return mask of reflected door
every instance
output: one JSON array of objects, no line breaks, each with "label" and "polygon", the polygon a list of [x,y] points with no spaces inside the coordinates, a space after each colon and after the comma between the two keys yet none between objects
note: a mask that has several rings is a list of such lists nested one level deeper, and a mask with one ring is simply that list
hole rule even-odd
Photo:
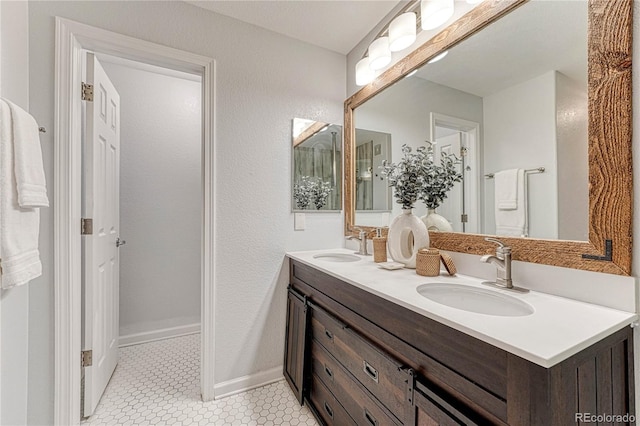
[{"label": "reflected door", "polygon": [[465,232],[466,224],[468,216],[465,207],[465,167],[466,148],[463,144],[463,136],[461,132],[456,132],[436,139],[435,158],[437,165],[440,162],[441,154],[445,154],[449,155],[453,154],[459,158],[462,158],[462,162],[457,165],[458,171],[463,177],[462,182],[456,183],[449,192],[448,196],[438,208],[437,213],[446,218],[451,224],[455,232]]}]

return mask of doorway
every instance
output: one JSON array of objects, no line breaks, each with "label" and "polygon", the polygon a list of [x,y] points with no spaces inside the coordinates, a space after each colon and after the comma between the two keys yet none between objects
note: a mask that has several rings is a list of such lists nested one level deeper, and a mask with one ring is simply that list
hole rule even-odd
[{"label": "doorway", "polygon": [[200,256],[201,341],[200,368],[201,397],[206,401],[214,398],[213,362],[214,322],[213,241],[214,208],[213,163],[214,143],[213,134],[214,72],[215,65],[212,59],[125,36],[61,18],[56,18],[55,139],[54,171],[55,214],[54,221],[55,258],[54,295],[55,299],[54,318],[54,420],[57,425],[80,424],[81,368],[81,275],[81,241],[82,113],[81,86],[83,74],[82,54],[84,50],[107,54],[201,76],[202,80],[202,118],[201,139],[202,165],[200,203],[200,220],[202,232]]},{"label": "doorway", "polygon": [[459,159],[458,170],[462,176],[462,181],[454,186],[439,208],[439,213],[448,219],[454,232],[482,233],[480,215],[481,209],[479,193],[480,185],[479,143],[480,127],[479,123],[437,113],[430,113],[430,140],[435,143],[435,161],[439,164],[440,153],[453,154]]},{"label": "doorway", "polygon": [[[86,74],[101,72],[86,81],[94,81],[94,101],[85,103],[85,142],[83,176],[83,217],[93,218],[94,232],[82,238],[84,256],[83,273],[83,353],[91,350],[93,363],[84,369],[83,401],[83,418],[92,415],[118,362],[118,347],[134,345],[199,333],[200,319],[201,182],[201,103],[202,85],[200,76],[108,55],[87,52],[87,60],[93,62]],[[101,133],[95,141],[90,129],[97,129],[105,119],[119,143],[110,145],[105,159],[89,147],[101,148],[104,141],[109,141]],[[99,203],[100,173],[90,173],[92,164],[107,163],[98,169],[107,171],[106,176],[114,175],[113,186],[107,178],[103,203]],[[99,254],[114,252],[110,262],[96,262],[95,245]],[[115,217],[107,232],[100,232],[103,221],[111,216]],[[101,109],[106,104],[106,119],[97,111],[95,121],[89,112]],[[189,359],[198,359],[199,354],[189,354]],[[89,211],[97,204],[102,211]],[[101,264],[109,264],[109,268],[95,268]],[[93,273],[94,269],[108,272],[103,274]],[[105,248],[97,243],[105,238]]]}]

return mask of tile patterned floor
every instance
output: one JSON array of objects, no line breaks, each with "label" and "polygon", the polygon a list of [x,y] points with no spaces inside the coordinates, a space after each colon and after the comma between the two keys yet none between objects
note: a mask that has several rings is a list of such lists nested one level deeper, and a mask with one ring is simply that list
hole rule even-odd
[{"label": "tile patterned floor", "polygon": [[300,407],[284,380],[253,390],[214,401],[203,403],[199,396],[199,334],[187,336],[121,348],[119,364],[93,416],[82,422],[84,426],[143,425],[230,425],[234,426],[265,425],[318,425],[307,407]]}]

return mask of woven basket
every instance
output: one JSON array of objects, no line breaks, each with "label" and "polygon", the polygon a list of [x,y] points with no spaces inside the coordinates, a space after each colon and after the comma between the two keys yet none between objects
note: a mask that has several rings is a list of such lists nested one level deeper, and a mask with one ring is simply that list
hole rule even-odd
[{"label": "woven basket", "polygon": [[420,249],[417,254],[416,259],[416,274],[423,276],[438,276],[440,273],[440,254],[439,250],[435,249]]}]

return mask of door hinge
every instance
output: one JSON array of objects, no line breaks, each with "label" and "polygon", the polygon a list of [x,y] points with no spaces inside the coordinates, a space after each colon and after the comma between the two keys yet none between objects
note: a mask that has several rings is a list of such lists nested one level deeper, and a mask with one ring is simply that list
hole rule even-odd
[{"label": "door hinge", "polygon": [[468,221],[468,215],[466,214],[461,214],[461,222],[463,223],[467,223]]},{"label": "door hinge", "polygon": [[92,235],[93,233],[93,220],[90,218],[82,218],[81,221],[81,235]]},{"label": "door hinge", "polygon": [[84,367],[92,366],[92,350],[81,351],[81,366]]},{"label": "door hinge", "polygon": [[407,372],[407,381],[406,379],[407,387],[407,393],[406,398],[409,403],[413,408],[414,402],[414,393],[416,378],[415,373],[413,369],[408,369]]},{"label": "door hinge", "polygon": [[94,98],[93,85],[82,82],[82,100],[86,101],[93,102]]}]

